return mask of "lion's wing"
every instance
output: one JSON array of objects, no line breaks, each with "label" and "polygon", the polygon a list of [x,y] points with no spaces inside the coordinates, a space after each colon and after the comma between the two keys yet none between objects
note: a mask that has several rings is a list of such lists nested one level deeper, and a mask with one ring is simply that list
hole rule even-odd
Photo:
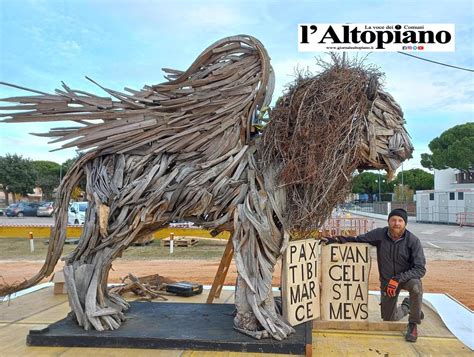
[{"label": "lion's wing", "polygon": [[3,101],[21,103],[14,106],[0,107],[3,111],[7,110],[5,122],[30,122],[73,121],[77,126],[56,128],[39,135],[54,138],[50,143],[63,143],[59,149],[72,147],[97,150],[97,153],[131,153],[150,154],[164,151],[175,152],[188,157],[197,157],[204,161],[219,157],[237,146],[247,143],[253,118],[257,109],[269,103],[273,89],[272,73],[268,55],[261,43],[254,38],[244,35],[225,38],[216,42],[203,51],[185,72],[166,69],[168,82],[151,86],[145,86],[140,92],[125,88],[125,93],[101,87],[111,97],[103,97],[70,88],[65,84],[54,95],[11,85],[15,87],[32,91],[38,95],[2,99]]}]

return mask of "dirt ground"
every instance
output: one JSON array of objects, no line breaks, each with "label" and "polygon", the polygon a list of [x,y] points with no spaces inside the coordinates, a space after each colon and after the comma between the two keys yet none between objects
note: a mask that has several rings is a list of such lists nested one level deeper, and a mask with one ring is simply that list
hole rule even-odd
[{"label": "dirt ground", "polygon": [[[193,260],[189,259],[173,260],[132,260],[118,259],[113,265],[109,280],[111,282],[120,282],[120,278],[126,276],[129,272],[139,277],[144,275],[157,274],[176,280],[192,281],[207,285],[212,284],[215,275],[219,264],[219,260]],[[472,261],[460,260],[435,260],[427,262],[427,274],[423,280],[424,290],[426,292],[449,294],[474,311],[474,265]],[[32,276],[41,268],[41,261],[33,261],[23,260],[19,261],[5,260],[0,260],[0,284],[10,284]],[[378,274],[376,261],[372,260],[372,267],[370,275],[369,286],[371,290],[378,290]],[[233,262],[226,279],[226,285],[234,285],[237,273]],[[273,284],[278,287],[280,278],[280,268],[277,266]],[[61,269],[63,262],[59,262],[56,271]]]}]

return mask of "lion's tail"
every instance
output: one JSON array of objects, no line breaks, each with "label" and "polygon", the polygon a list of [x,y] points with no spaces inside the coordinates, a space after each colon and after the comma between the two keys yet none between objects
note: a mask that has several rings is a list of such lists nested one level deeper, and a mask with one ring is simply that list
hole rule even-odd
[{"label": "lion's tail", "polygon": [[35,285],[53,273],[55,267],[62,253],[66,237],[68,208],[72,192],[84,175],[84,168],[85,162],[90,159],[91,154],[86,154],[75,162],[62,181],[59,187],[56,199],[55,206],[54,225],[51,229],[47,254],[43,265],[40,271],[31,278],[18,283],[0,285],[0,296],[6,296]]}]

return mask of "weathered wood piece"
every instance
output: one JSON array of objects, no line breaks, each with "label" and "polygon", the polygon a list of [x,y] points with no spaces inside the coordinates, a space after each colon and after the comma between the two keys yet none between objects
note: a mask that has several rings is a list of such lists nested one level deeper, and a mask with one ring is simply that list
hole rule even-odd
[{"label": "weathered wood piece", "polygon": [[169,300],[163,295],[166,295],[166,288],[167,284],[175,283],[177,281],[156,274],[145,276],[139,278],[130,273],[122,279],[123,285],[112,287],[109,292],[114,294],[121,295],[131,292],[148,300],[155,299],[159,299],[165,301]]}]

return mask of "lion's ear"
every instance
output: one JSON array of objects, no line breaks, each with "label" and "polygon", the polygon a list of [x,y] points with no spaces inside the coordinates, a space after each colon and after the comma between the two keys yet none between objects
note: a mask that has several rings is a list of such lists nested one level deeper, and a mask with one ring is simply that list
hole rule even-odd
[{"label": "lion's ear", "polygon": [[375,76],[371,76],[370,81],[369,79],[368,85],[366,89],[366,93],[367,97],[370,101],[374,101],[377,95],[378,81],[377,77]]}]

